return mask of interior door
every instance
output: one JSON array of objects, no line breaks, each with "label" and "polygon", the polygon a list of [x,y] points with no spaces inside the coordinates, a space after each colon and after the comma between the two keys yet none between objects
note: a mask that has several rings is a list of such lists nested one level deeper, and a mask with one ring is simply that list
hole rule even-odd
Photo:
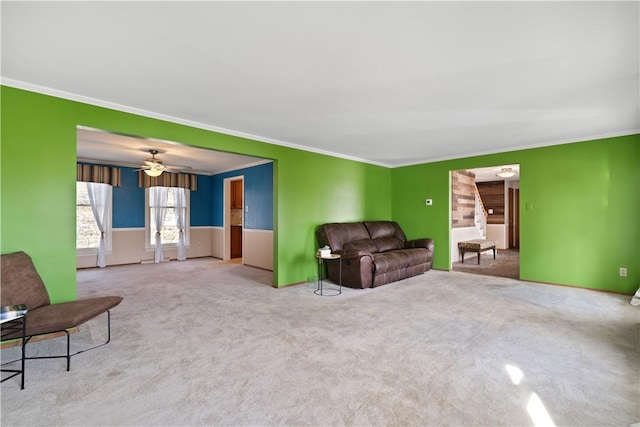
[{"label": "interior door", "polygon": [[230,258],[242,258],[243,254],[243,228],[244,224],[243,193],[243,179],[241,178],[236,180],[231,181],[230,192],[230,203],[231,207],[230,212],[231,223],[230,246]]}]

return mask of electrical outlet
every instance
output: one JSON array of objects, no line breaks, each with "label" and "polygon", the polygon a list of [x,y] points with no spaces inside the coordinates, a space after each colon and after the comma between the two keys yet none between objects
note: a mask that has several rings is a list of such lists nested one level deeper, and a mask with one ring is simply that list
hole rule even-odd
[{"label": "electrical outlet", "polygon": [[619,275],[622,277],[627,277],[627,268],[620,268],[619,271]]}]

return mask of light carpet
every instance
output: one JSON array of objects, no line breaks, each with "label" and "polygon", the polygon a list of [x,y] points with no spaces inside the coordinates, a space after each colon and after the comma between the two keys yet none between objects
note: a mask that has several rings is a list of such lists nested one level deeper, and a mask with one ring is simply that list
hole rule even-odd
[{"label": "light carpet", "polygon": [[[124,303],[112,310],[112,341],[107,346],[75,356],[67,373],[62,360],[27,361],[26,388],[20,391],[17,377],[1,384],[1,425],[6,426],[64,425],[154,426],[219,425],[223,426],[318,425],[523,426],[553,423],[557,425],[624,426],[640,421],[640,383],[639,310],[629,304],[630,297],[572,288],[528,283],[510,279],[432,270],[423,275],[373,289],[359,290],[344,288],[341,296],[323,297],[314,295],[315,283],[277,289],[270,287],[272,273],[211,258],[151,265],[122,266],[78,271],[78,297],[115,294],[123,295]],[[105,337],[106,319],[100,316],[71,337],[76,350],[98,342]],[[63,352],[64,339],[56,339],[28,345],[29,353]],[[2,349],[3,362],[17,356],[18,348]]]}]

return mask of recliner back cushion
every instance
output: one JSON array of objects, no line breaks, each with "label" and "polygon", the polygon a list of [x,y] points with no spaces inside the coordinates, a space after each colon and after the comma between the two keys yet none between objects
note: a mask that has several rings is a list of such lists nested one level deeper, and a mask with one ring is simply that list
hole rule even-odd
[{"label": "recliner back cushion", "polygon": [[383,238],[374,239],[373,241],[377,247],[378,252],[384,252],[401,249],[404,247],[404,242],[394,237],[387,237]]},{"label": "recliner back cushion", "polygon": [[1,304],[4,306],[21,304],[25,304],[28,310],[32,310],[50,304],[49,296],[45,286],[34,265],[30,257],[25,252],[15,252],[17,253],[4,254],[0,256],[1,261],[0,272]]},{"label": "recliner back cushion", "polygon": [[330,246],[332,251],[342,250],[345,243],[355,241],[366,239],[370,238],[369,234],[363,223],[359,222],[355,223],[329,223],[321,225],[316,232],[317,238],[320,246],[326,245]]},{"label": "recliner back cushion", "polygon": [[407,240],[404,233],[400,227],[396,222],[392,221],[365,221],[364,224],[369,233],[371,238],[375,240],[381,238],[394,237],[398,239],[402,242],[402,248]]},{"label": "recliner back cushion", "polygon": [[365,239],[356,241],[346,242],[343,246],[344,251],[362,251],[371,253],[375,253],[379,251],[377,246],[372,239]]}]

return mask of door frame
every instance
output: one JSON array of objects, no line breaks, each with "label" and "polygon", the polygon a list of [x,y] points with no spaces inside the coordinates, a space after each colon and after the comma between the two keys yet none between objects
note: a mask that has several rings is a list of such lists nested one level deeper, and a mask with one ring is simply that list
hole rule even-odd
[{"label": "door frame", "polygon": [[[245,194],[244,183],[244,175],[231,176],[233,177],[224,178],[223,183],[223,224],[224,232],[223,255],[223,260],[231,260],[231,181],[242,181],[243,203],[244,207]],[[245,247],[244,236],[244,227],[245,223],[244,218],[244,210],[243,208],[242,235],[242,253],[244,254]],[[242,264],[244,264],[244,256],[242,258]]]},{"label": "door frame", "polygon": [[519,210],[520,202],[520,189],[509,187],[508,190],[508,210],[509,214],[508,227],[508,244],[509,248],[515,248],[519,249],[520,237],[520,208]]},{"label": "door frame", "polygon": [[[449,241],[450,244],[448,249],[449,253],[449,271],[453,270],[453,263],[458,260],[452,255],[457,249],[457,245],[454,238],[454,228],[452,223],[453,213],[453,204],[452,195],[453,187],[452,173],[458,171],[472,171],[480,169],[487,169],[500,170],[504,165],[495,165],[493,166],[479,166],[463,168],[457,168],[449,170],[448,213]],[[505,205],[509,205],[509,190],[513,189],[517,190],[518,197],[516,201],[517,228],[514,230],[517,233],[518,249],[520,241],[520,208],[519,204],[520,200],[520,179],[522,170],[520,164],[518,164],[519,168],[518,184],[517,187],[510,187],[505,179]],[[511,247],[510,232],[510,220],[511,210],[509,206],[505,206],[505,226],[504,235],[506,247]]]}]

